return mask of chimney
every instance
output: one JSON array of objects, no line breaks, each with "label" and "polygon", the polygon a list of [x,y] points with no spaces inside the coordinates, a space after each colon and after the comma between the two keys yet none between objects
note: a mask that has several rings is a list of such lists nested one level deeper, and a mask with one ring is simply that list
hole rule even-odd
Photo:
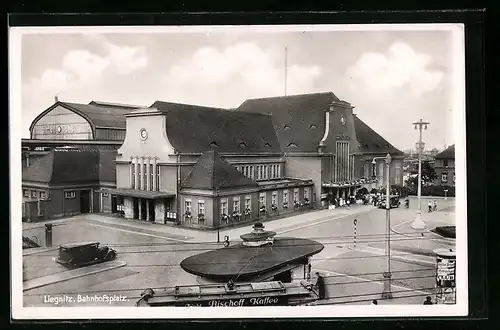
[{"label": "chimney", "polygon": [[54,100],[55,104],[56,103],[60,100],[58,100],[58,95],[55,95]]}]

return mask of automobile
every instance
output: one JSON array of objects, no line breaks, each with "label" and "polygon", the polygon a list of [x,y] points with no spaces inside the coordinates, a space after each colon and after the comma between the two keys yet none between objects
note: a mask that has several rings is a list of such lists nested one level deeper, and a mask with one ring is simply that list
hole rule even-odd
[{"label": "automobile", "polygon": [[[397,208],[399,207],[401,203],[399,200],[399,195],[391,195],[390,198],[390,208]],[[385,209],[386,207],[386,198],[385,196],[381,196],[379,200],[380,200],[378,204],[378,208]]]},{"label": "automobile", "polygon": [[107,246],[100,246],[100,243],[95,241],[89,241],[85,242],[77,242],[59,245],[59,256],[55,261],[70,268],[76,268],[90,265],[113,260],[115,259],[117,254],[115,250]]}]

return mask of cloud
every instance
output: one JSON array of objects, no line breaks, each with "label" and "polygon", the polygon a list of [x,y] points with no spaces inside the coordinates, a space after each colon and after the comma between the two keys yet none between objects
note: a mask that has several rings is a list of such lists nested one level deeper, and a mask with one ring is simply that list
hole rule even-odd
[{"label": "cloud", "polygon": [[[167,85],[165,97],[173,98],[179,102],[196,103],[203,103],[215,106],[236,106],[246,98],[281,95],[284,93],[284,73],[283,58],[276,55],[271,51],[263,49],[254,43],[244,42],[222,49],[211,47],[201,47],[189,58],[174,64],[168,71],[164,79],[165,84]],[[321,73],[320,67],[312,65],[308,66],[294,64],[288,67],[288,90],[289,94],[312,91],[314,87],[314,81]],[[226,91],[224,98],[220,97],[220,90]],[[234,85],[245,86],[244,89],[237,89]]]},{"label": "cloud", "polygon": [[97,84],[106,73],[113,74],[126,75],[147,67],[149,62],[149,58],[145,48],[141,46],[136,47],[128,46],[120,46],[109,42],[105,36],[97,34],[84,35],[84,39],[92,44],[98,44],[104,51],[104,55],[97,54],[87,49],[74,49],[69,51],[62,57],[60,67],[56,68],[53,67],[45,69],[40,76],[32,79],[23,87],[29,92],[39,89],[56,93],[72,90],[76,88],[83,88],[89,84]]},{"label": "cloud", "polygon": [[413,96],[419,96],[427,92],[433,91],[438,88],[443,79],[444,73],[440,71],[430,69],[431,61],[431,57],[424,54],[418,53],[408,45],[403,43],[393,43],[385,53],[367,52],[363,53],[355,64],[347,69],[346,73],[349,81],[350,88],[354,90],[361,90],[369,94],[392,93],[396,93],[402,89],[408,89]]}]

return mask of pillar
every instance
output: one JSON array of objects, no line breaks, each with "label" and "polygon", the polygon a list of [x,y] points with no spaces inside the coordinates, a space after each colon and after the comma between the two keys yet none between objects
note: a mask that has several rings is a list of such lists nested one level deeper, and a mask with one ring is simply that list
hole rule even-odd
[{"label": "pillar", "polygon": [[340,188],[337,188],[336,191],[336,198],[339,198],[340,196]]},{"label": "pillar", "polygon": [[146,183],[147,181],[147,185],[146,189],[148,190],[151,190],[151,168],[150,170],[151,164],[151,157],[148,157],[147,160],[147,169],[146,173],[147,177]]},{"label": "pillar", "polygon": [[130,197],[124,197],[124,216],[127,218],[134,218],[133,209],[133,199]]},{"label": "pillar", "polygon": [[140,166],[141,172],[140,170],[141,176],[141,185],[140,189],[143,190],[145,189],[145,178],[144,167],[145,161],[144,157],[141,157],[140,160]]},{"label": "pillar", "polygon": [[153,175],[152,190],[155,191],[157,190],[157,181],[156,183],[157,177],[157,157],[153,157]]},{"label": "pillar", "polygon": [[154,201],[155,205],[155,222],[158,223],[164,224],[165,222],[164,220],[165,216],[165,212],[164,201],[163,199],[159,199]]},{"label": "pillar", "polygon": [[100,196],[100,211],[102,214],[103,210],[103,192],[101,189]]},{"label": "pillar", "polygon": [[150,220],[150,216],[149,207],[150,200],[147,200],[146,198],[146,219],[144,220],[148,221]]},{"label": "pillar", "polygon": [[135,180],[134,185],[135,189],[139,189],[138,184],[139,177],[138,176],[138,157],[135,157],[134,162],[134,166]]},{"label": "pillar", "polygon": [[138,218],[139,220],[143,220],[142,217],[142,199],[138,198],[137,201],[138,199]]}]

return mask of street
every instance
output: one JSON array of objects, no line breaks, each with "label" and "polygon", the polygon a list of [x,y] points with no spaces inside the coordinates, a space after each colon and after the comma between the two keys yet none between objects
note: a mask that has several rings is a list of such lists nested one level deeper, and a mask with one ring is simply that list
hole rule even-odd
[{"label": "street", "polygon": [[[179,263],[186,257],[223,246],[216,242],[216,232],[191,231],[168,227],[154,230],[158,227],[129,223],[124,219],[100,219],[97,215],[76,217],[53,223],[53,248],[23,256],[24,281],[66,271],[64,267],[54,261],[58,244],[87,240],[94,240],[118,250],[117,260],[126,262],[125,266],[24,291],[24,306],[73,306],[102,305],[104,303],[83,301],[86,296],[122,296],[127,297],[104,305],[115,306],[133,306],[145,288],[157,288],[196,283],[196,278],[180,269]],[[313,212],[297,216],[294,223],[287,224],[287,219],[265,222],[266,227],[276,231],[280,237],[297,237],[313,239],[322,243],[325,247],[323,251],[312,258],[312,273],[319,272],[325,275],[328,288],[328,299],[325,303],[345,303],[368,304],[374,299],[379,299],[383,288],[382,275],[387,269],[387,259],[385,255],[386,229],[385,210],[372,207],[355,205],[348,210],[341,209]],[[380,303],[410,303],[421,304],[427,294],[433,291],[435,280],[435,267],[431,256],[415,255],[407,251],[422,250],[430,251],[442,246],[444,242],[433,240],[406,229],[415,216],[416,199],[411,201],[409,210],[402,207],[391,210],[391,226],[396,231],[391,233],[392,254],[391,265],[394,299]],[[440,218],[454,218],[454,199],[444,200],[440,199],[438,212],[434,212],[429,220],[430,226]],[[36,238],[44,246],[44,224],[29,223],[24,226],[23,235]],[[229,233],[232,242],[238,239],[237,233],[251,231],[251,225],[221,233],[222,237]],[[428,212],[423,208],[422,219],[426,222]],[[424,207],[427,201],[423,198],[422,203]],[[55,299],[64,296],[72,298]]]}]

